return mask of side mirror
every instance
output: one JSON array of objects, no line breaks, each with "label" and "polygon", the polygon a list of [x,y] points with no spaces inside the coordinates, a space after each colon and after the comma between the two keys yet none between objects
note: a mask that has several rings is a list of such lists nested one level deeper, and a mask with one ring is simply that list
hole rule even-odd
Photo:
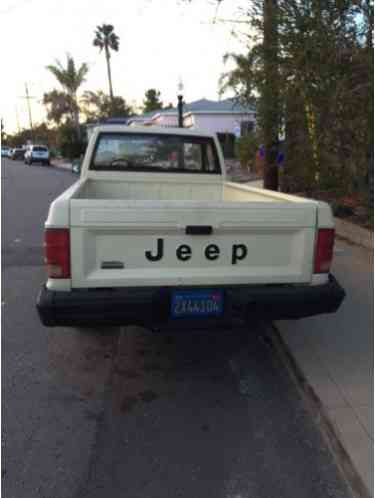
[{"label": "side mirror", "polygon": [[72,171],[73,173],[80,174],[81,170],[81,161],[80,159],[76,159],[72,161]]}]

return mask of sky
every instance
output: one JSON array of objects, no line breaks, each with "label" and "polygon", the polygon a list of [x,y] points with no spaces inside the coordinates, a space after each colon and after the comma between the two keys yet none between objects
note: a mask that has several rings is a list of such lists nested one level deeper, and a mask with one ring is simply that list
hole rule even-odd
[{"label": "sky", "polygon": [[92,43],[95,27],[103,23],[113,24],[116,33],[120,38],[120,51],[112,54],[111,63],[114,94],[123,96],[129,104],[141,106],[145,91],[149,88],[160,89],[162,102],[176,104],[177,85],[181,77],[184,87],[184,101],[189,102],[203,98],[218,100],[218,80],[221,74],[231,66],[223,64],[223,55],[227,52],[245,52],[244,42],[230,35],[234,24],[226,22],[212,22],[217,11],[217,19],[239,19],[239,8],[245,7],[248,0],[223,0],[218,9],[216,0],[193,0],[189,3],[177,0],[2,0],[0,6],[1,25],[0,42],[2,47],[0,104],[6,132],[11,133],[28,125],[27,103],[24,98],[26,81],[31,96],[35,97],[31,102],[33,122],[43,122],[47,113],[41,104],[43,93],[59,87],[53,76],[45,68],[57,59],[64,61],[68,52],[73,56],[77,64],[87,62],[90,68],[86,82],[81,88],[81,93],[87,89],[108,91],[108,84],[105,57]]}]

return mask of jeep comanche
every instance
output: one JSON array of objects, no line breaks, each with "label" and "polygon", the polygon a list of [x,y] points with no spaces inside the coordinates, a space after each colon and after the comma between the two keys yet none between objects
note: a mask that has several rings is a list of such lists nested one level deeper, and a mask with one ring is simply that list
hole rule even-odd
[{"label": "jeep comanche", "polygon": [[81,326],[138,324],[149,327],[157,327],[173,323],[174,327],[230,323],[235,318],[250,320],[260,317],[271,319],[293,319],[337,311],[346,294],[330,273],[334,241],[334,222],[330,207],[325,203],[272,191],[254,188],[226,181],[223,156],[216,136],[195,130],[148,127],[107,126],[96,128],[89,142],[82,166],[80,179],[51,203],[45,226],[45,260],[48,278],[37,299],[37,306],[42,323],[47,326]]}]

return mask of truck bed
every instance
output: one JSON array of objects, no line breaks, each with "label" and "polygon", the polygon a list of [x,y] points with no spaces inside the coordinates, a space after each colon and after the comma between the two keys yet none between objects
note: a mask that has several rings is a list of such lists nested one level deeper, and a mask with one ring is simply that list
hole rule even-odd
[{"label": "truck bed", "polygon": [[229,182],[216,182],[200,180],[196,175],[182,175],[181,181],[176,181],[176,176],[168,177],[169,175],[157,175],[153,174],[148,177],[129,178],[125,181],[114,180],[108,181],[87,179],[76,192],[74,196],[75,199],[96,200],[122,200],[129,201],[133,200],[160,201],[208,201],[247,202],[302,202],[301,198],[289,196],[281,196],[277,193]]}]

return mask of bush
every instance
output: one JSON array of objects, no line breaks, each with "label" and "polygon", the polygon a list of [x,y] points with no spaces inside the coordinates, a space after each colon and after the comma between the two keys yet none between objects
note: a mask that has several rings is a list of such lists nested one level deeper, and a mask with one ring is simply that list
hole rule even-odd
[{"label": "bush", "polygon": [[253,171],[255,170],[255,164],[256,154],[259,147],[259,143],[258,139],[254,133],[252,133],[238,139],[236,143],[236,155],[239,160],[242,167],[247,168]]},{"label": "bush", "polygon": [[71,160],[78,158],[83,154],[84,154],[86,148],[86,144],[82,141],[75,140],[73,141],[68,141],[61,143],[61,148],[62,156],[67,158]]},{"label": "bush", "polygon": [[[71,160],[78,158],[84,153],[87,145],[83,140],[78,140],[76,130],[74,126],[70,123],[66,123],[60,127],[58,134],[58,146],[61,151],[62,156],[67,158]],[[81,137],[83,134],[81,131]]]}]

